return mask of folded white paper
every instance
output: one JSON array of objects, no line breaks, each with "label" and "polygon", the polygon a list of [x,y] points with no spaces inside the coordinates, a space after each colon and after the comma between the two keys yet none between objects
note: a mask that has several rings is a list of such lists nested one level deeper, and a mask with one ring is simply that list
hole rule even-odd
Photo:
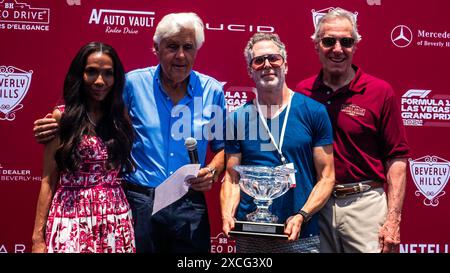
[{"label": "folded white paper", "polygon": [[197,177],[198,172],[200,168],[200,164],[188,164],[181,167],[165,180],[165,181],[155,188],[155,194],[152,215],[156,213],[160,210],[168,206],[176,201],[185,195],[189,191],[189,186],[186,182],[187,179],[193,178]]}]

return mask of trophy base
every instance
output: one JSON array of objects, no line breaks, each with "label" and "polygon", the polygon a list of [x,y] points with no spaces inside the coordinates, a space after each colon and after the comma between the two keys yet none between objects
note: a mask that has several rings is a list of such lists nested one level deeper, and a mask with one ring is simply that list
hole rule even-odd
[{"label": "trophy base", "polygon": [[235,228],[229,232],[230,235],[241,236],[241,235],[248,236],[264,236],[268,237],[289,238],[284,232],[284,224],[270,223],[251,222],[245,221],[235,221]]}]

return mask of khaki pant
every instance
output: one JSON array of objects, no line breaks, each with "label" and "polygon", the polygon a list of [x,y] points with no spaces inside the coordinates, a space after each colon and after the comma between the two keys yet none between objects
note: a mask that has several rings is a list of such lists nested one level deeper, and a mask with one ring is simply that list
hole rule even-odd
[{"label": "khaki pant", "polygon": [[327,253],[375,253],[381,251],[378,240],[378,233],[385,221],[387,213],[387,202],[386,195],[383,188],[376,188],[363,193],[349,195],[343,198],[336,198],[332,195],[320,212],[319,222],[320,232],[320,252]]}]

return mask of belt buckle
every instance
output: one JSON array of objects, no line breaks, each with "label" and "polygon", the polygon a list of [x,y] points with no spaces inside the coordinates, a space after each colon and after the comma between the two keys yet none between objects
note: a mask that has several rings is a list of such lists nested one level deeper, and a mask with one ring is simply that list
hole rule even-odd
[{"label": "belt buckle", "polygon": [[340,194],[336,193],[336,191],[333,191],[333,196],[338,199],[341,198],[343,198],[347,196],[348,195],[344,193]]},{"label": "belt buckle", "polygon": [[344,198],[344,197],[348,195],[344,193],[339,194],[337,193],[336,188],[344,188],[344,186],[340,184],[339,185],[335,185],[335,186],[332,193],[335,198]]},{"label": "belt buckle", "polygon": [[372,187],[369,185],[361,183],[358,183],[358,185],[353,186],[353,189],[355,194],[358,193],[362,193],[367,191],[371,189]]},{"label": "belt buckle", "polygon": [[353,189],[353,192],[343,193],[339,194],[338,192],[337,194],[336,188],[345,188],[345,186],[340,184],[341,185],[336,185],[334,190],[333,191],[333,196],[336,198],[343,198],[349,195],[366,192],[367,191],[371,189],[372,187],[369,185],[361,183],[358,183],[358,185],[355,185],[350,188]]}]

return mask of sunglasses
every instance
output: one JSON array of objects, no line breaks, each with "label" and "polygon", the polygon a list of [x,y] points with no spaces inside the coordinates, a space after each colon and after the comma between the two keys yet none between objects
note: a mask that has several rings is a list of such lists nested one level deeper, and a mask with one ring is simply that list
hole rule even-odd
[{"label": "sunglasses", "polygon": [[345,48],[350,48],[354,45],[355,41],[355,39],[350,37],[334,38],[336,37],[325,37],[321,39],[322,45],[327,48],[333,47],[339,39],[339,41],[340,45]]},{"label": "sunglasses", "polygon": [[284,59],[282,55],[278,54],[265,54],[267,55],[263,55],[255,57],[250,61],[250,66],[255,70],[260,70],[264,68],[265,62],[267,60],[268,60],[272,68],[277,68],[283,65],[284,61]]}]

